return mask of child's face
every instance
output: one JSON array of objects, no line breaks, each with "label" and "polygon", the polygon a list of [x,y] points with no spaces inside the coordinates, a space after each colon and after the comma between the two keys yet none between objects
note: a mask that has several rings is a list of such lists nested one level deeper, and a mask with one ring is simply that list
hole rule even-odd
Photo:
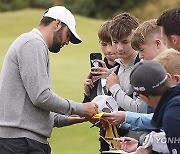
[{"label": "child's face", "polygon": [[159,96],[148,96],[141,94],[139,94],[139,95],[144,102],[147,102],[145,103],[152,107],[156,107],[161,97]]},{"label": "child's face", "polygon": [[124,37],[124,38],[120,40],[112,39],[112,45],[115,50],[116,50],[116,54],[118,58],[125,59],[129,58],[135,51],[131,46],[131,35],[130,35],[126,37]]},{"label": "child's face", "polygon": [[159,54],[160,50],[160,49],[157,45],[155,41],[156,40],[149,42],[148,43],[139,45],[139,49],[140,47],[139,52],[140,58],[146,60],[151,60],[157,56]]},{"label": "child's face", "polygon": [[112,44],[113,43],[109,42],[100,41],[101,49],[105,57],[110,61],[115,61],[113,60],[117,59],[117,57],[115,53],[115,50],[113,50]]}]

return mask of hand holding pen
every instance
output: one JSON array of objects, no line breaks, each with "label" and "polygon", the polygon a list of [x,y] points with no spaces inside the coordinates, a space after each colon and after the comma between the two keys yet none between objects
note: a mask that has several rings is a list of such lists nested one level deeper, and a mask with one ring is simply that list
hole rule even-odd
[{"label": "hand holding pen", "polygon": [[117,145],[122,149],[120,150],[124,150],[126,152],[132,152],[136,151],[136,150],[138,146],[138,141],[136,139],[129,137],[121,137],[121,139],[120,137],[118,141],[117,139]]}]

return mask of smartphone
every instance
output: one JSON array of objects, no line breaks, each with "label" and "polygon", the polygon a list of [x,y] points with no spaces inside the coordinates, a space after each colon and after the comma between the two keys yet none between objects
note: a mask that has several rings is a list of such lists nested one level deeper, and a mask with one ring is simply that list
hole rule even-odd
[{"label": "smartphone", "polygon": [[91,67],[101,67],[102,65],[96,60],[102,60],[102,54],[100,53],[90,53],[90,61]]}]

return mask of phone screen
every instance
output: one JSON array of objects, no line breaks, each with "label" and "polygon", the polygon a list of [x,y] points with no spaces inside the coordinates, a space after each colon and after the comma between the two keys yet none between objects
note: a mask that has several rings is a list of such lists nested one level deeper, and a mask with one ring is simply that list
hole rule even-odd
[{"label": "phone screen", "polygon": [[101,64],[96,60],[102,60],[102,54],[100,53],[91,53],[90,55],[90,59],[91,67],[101,67]]}]

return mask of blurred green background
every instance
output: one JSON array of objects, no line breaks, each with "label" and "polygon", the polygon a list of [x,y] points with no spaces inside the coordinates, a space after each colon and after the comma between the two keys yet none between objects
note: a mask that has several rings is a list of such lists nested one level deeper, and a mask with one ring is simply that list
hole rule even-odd
[{"label": "blurred green background", "polygon": [[[98,41],[97,32],[100,25],[105,19],[102,17],[98,16],[98,20],[95,16],[93,18],[88,15],[85,16],[79,15],[81,13],[77,13],[75,16],[77,24],[77,32],[81,37],[83,41],[80,45],[69,45],[64,47],[58,54],[54,54],[50,53],[51,74],[52,84],[52,88],[54,92],[65,98],[71,99],[76,101],[81,102],[83,98],[83,82],[87,75],[90,69],[89,60],[89,56],[90,52],[100,52],[100,47]],[[24,8],[22,0],[0,0],[0,59],[0,69],[5,55],[10,45],[16,37],[23,33],[31,30],[38,25],[44,11],[46,7],[53,4],[49,4],[41,8],[31,7]],[[86,122],[86,123],[79,124],[62,128],[55,128],[49,141],[52,148],[52,154],[98,154],[99,147],[98,134],[99,128],[94,128],[90,129],[90,123]],[[144,0],[138,0],[143,3],[136,6],[126,5],[132,7],[122,9],[116,12],[116,14],[120,12],[127,11],[131,13],[137,17],[141,22],[152,18],[156,18],[161,14],[163,10],[173,7],[179,7],[180,2],[176,0],[161,0],[157,1],[153,0],[148,0],[145,4]],[[14,3],[18,1],[20,5],[18,9],[12,9],[12,8],[2,11],[2,5],[9,1],[9,3],[13,1]],[[106,2],[109,0],[103,0],[100,2]],[[27,2],[30,0],[23,0],[23,2]],[[97,2],[97,0],[92,0],[92,2]],[[42,5],[42,0],[38,2]],[[109,14],[105,14],[105,15],[109,18]],[[36,1],[30,1],[33,2],[33,6]],[[124,0],[122,1],[124,6],[125,6]],[[15,3],[13,7],[17,8]],[[81,1],[83,5],[83,0],[81,0]],[[17,10],[12,12],[11,10]],[[66,2],[71,2],[70,0]],[[60,1],[55,2],[59,3]]]}]

